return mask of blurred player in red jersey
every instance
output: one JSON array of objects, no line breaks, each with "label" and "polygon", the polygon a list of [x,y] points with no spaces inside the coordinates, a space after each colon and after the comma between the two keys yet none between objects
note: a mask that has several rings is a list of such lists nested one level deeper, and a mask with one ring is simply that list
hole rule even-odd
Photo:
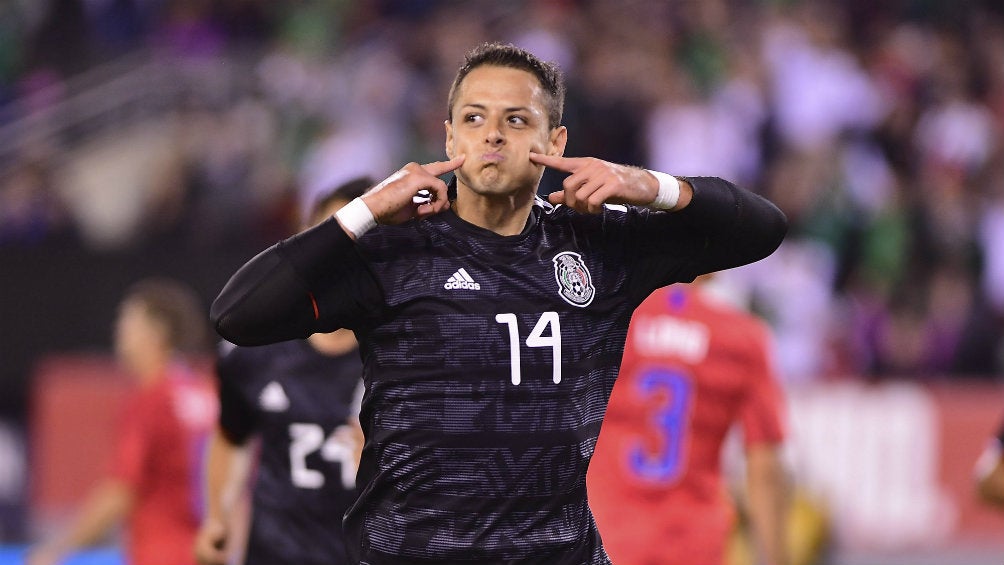
[{"label": "blurred player in red jersey", "polygon": [[787,565],[785,536],[786,476],[778,451],[786,433],[783,394],[772,370],[769,329],[760,320],[715,298],[699,284],[670,286],[657,290],[634,312],[619,373],[587,477],[588,497],[605,547],[616,565],[723,565],[736,514],[720,469],[721,448],[733,423],[741,423],[746,450],[747,508],[763,564]]},{"label": "blurred player in red jersey", "polygon": [[195,564],[192,548],[201,510],[199,497],[200,457],[216,414],[212,381],[191,368],[192,354],[203,354],[209,338],[205,312],[193,291],[178,282],[165,279],[148,279],[133,285],[121,302],[115,329],[115,354],[122,367],[139,381],[139,387],[125,406],[109,475],[92,491],[69,529],[36,547],[28,554],[28,565],[49,565],[57,563],[73,551],[101,541],[119,523],[126,522],[126,562],[132,565]]}]

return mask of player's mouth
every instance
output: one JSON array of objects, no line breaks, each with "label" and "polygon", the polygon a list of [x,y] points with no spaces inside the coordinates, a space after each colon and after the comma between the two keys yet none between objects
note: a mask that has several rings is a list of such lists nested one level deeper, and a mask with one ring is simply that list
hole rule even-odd
[{"label": "player's mouth", "polygon": [[482,162],[490,164],[493,163],[499,163],[505,160],[505,157],[501,153],[495,152],[491,152],[482,154],[481,159]]}]

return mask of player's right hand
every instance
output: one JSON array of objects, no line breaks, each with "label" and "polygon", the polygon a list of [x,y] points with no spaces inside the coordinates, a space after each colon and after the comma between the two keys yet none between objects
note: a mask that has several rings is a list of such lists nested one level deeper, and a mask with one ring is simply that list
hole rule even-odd
[{"label": "player's right hand", "polygon": [[[449,207],[446,183],[437,177],[455,170],[463,164],[465,156],[461,155],[448,161],[434,162],[422,165],[413,162],[406,165],[363,195],[362,199],[372,213],[378,224],[393,225],[402,223],[414,218],[421,218],[441,212]],[[414,198],[421,190],[428,191],[430,197],[417,202]]]},{"label": "player's right hand", "polygon": [[200,528],[195,539],[194,551],[197,562],[201,565],[226,565],[228,559],[227,550],[227,529],[225,524],[218,520],[212,519],[207,519]]}]

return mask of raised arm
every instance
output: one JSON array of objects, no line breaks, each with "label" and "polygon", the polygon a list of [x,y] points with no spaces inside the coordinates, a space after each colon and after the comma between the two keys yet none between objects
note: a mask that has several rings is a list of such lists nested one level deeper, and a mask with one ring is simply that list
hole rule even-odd
[{"label": "raised arm", "polygon": [[547,196],[552,204],[563,204],[583,213],[601,213],[604,204],[628,204],[645,207],[661,213],[650,215],[645,238],[653,244],[637,251],[648,255],[645,261],[653,262],[656,269],[668,244],[673,247],[669,252],[678,253],[679,246],[685,239],[697,252],[687,273],[690,277],[751,263],[770,255],[780,244],[787,232],[787,220],[783,213],[768,200],[717,177],[676,177],[655,171],[611,163],[595,158],[574,158],[530,153],[531,161],[569,174],[562,184],[562,189]]},{"label": "raised arm", "polygon": [[[274,245],[249,261],[232,276],[212,305],[210,315],[217,332],[228,341],[243,346],[258,345],[302,338],[318,332],[333,331],[380,299],[378,286],[371,280],[361,259],[355,251],[354,240],[377,224],[395,224],[441,212],[449,207],[445,183],[437,176],[454,170],[464,162],[464,156],[449,161],[407,165],[337,212],[335,217]],[[429,197],[422,199],[414,198],[421,190]]]},{"label": "raised arm", "polygon": [[685,223],[687,230],[700,244],[700,250],[696,259],[692,276],[723,270],[755,262],[768,256],[777,249],[787,232],[787,218],[774,204],[751,191],[739,188],[730,182],[716,177],[689,177],[684,180],[693,187],[693,195],[688,205],[673,214]]},{"label": "raised arm", "polygon": [[317,331],[318,314],[315,308],[316,300],[309,282],[309,273],[300,273],[295,265],[297,257],[304,256],[303,261],[309,263],[312,255],[319,261],[322,256],[328,257],[333,265],[353,256],[353,242],[336,221],[330,219],[319,225],[268,248],[244,265],[232,276],[211,306],[210,317],[218,334],[228,341],[243,346],[259,345],[306,337]]}]

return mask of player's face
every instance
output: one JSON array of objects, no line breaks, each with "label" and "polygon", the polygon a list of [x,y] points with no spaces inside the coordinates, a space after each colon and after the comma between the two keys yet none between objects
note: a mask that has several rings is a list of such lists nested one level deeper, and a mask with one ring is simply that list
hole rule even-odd
[{"label": "player's face", "polygon": [[136,300],[128,300],[120,307],[116,323],[114,337],[114,341],[116,356],[126,369],[134,370],[142,364],[144,356],[148,355],[153,347],[163,347],[164,339],[160,326],[149,315],[143,302]]},{"label": "player's face", "polygon": [[451,158],[464,153],[466,159],[462,167],[456,171],[459,184],[483,196],[504,195],[526,191],[535,192],[544,168],[529,161],[529,152],[558,155],[564,151],[566,135],[565,127],[549,128],[545,94],[534,74],[522,70],[496,66],[481,66],[471,71],[459,85],[451,119],[446,125],[446,153]]}]

